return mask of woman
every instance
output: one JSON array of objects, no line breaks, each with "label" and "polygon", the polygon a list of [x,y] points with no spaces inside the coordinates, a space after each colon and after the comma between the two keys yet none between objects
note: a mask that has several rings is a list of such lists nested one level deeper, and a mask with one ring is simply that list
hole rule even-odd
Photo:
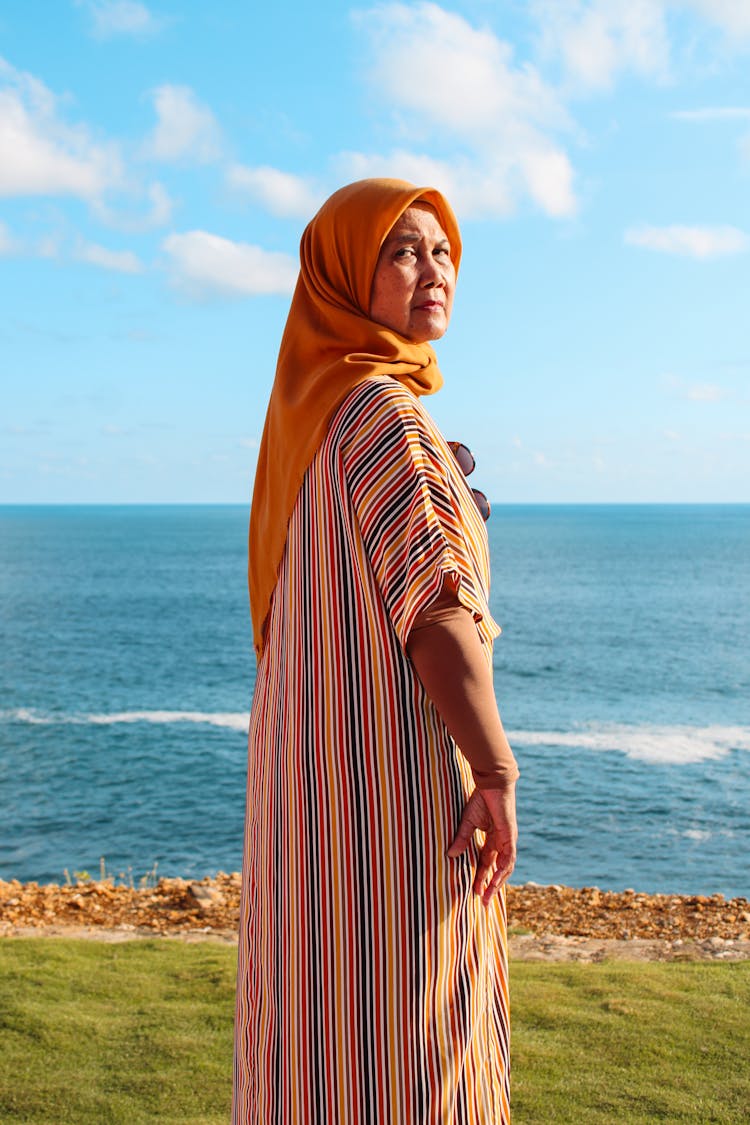
[{"label": "woman", "polygon": [[[235,1047],[234,1122],[346,1125],[508,1122],[508,1017],[503,884],[515,860],[515,764],[494,702],[490,650],[497,630],[487,606],[488,556],[486,530],[460,466],[418,399],[443,384],[429,341],[441,337],[449,322],[461,244],[454,214],[439,192],[393,180],[364,180],[335,192],[302,235],[300,274],[283,338],[259,456],[250,526],[250,590],[258,668],[251,718]],[[475,847],[474,829],[486,831],[485,844]]]}]

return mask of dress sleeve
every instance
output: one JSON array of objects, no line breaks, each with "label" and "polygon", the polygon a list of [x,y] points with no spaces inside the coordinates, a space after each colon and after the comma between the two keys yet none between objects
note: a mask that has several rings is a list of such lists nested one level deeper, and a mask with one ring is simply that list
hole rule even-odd
[{"label": "dress sleeve", "polygon": [[357,388],[345,405],[344,438],[341,448],[351,499],[369,562],[401,646],[405,649],[408,636],[417,616],[437,598],[447,581],[477,623],[484,621],[483,634],[495,635],[500,632],[490,616],[482,574],[488,572],[486,533],[462,474],[452,465],[450,451],[414,396],[398,382],[387,377],[369,380]]}]

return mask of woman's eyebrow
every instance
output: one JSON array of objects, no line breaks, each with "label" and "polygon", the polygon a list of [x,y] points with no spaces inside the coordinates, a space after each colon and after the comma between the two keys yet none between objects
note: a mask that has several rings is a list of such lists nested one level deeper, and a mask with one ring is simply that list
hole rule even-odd
[{"label": "woman's eyebrow", "polygon": [[[392,236],[387,239],[387,243],[406,243],[416,241],[421,241],[423,236],[417,231],[412,232],[407,232]],[[444,247],[449,247],[449,241],[446,237],[436,241],[436,246]]]},{"label": "woman's eyebrow", "polygon": [[414,231],[412,232],[406,232],[391,236],[389,241],[396,242],[407,242],[416,240],[421,237],[418,231]]}]

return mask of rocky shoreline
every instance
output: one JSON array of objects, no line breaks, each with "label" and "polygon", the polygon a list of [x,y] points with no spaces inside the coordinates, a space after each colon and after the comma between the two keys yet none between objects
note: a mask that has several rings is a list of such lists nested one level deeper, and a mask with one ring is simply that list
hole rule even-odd
[{"label": "rocky shoreline", "polygon": [[[647,895],[633,891],[607,892],[594,887],[577,889],[557,885],[543,886],[528,883],[508,886],[508,907],[511,956],[527,960],[564,960],[595,961],[607,958],[646,960],[750,960],[750,902],[744,898],[725,900],[723,896]],[[106,940],[164,936],[195,940],[235,940],[239,916],[240,874],[221,874],[195,882],[181,878],[161,879],[152,887],[117,885],[112,879],[79,881],[61,885],[0,881],[0,936],[58,935],[91,937]]]}]

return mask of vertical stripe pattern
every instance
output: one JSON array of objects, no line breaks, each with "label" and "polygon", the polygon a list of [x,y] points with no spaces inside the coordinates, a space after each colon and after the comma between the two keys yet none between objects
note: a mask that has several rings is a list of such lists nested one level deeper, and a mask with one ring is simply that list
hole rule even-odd
[{"label": "vertical stripe pattern", "polygon": [[236,1125],[500,1125],[509,1121],[509,1025],[504,898],[485,909],[471,891],[475,852],[450,861],[445,855],[472,784],[470,770],[417,679],[404,647],[415,616],[433,600],[448,573],[459,579],[459,597],[474,615],[489,661],[496,628],[487,607],[488,559],[486,533],[465,480],[429,416],[410,392],[388,377],[372,377],[357,386],[339,409],[306,475],[291,520],[258,671],[250,723],[248,784],[238,967],[233,1120]]}]

